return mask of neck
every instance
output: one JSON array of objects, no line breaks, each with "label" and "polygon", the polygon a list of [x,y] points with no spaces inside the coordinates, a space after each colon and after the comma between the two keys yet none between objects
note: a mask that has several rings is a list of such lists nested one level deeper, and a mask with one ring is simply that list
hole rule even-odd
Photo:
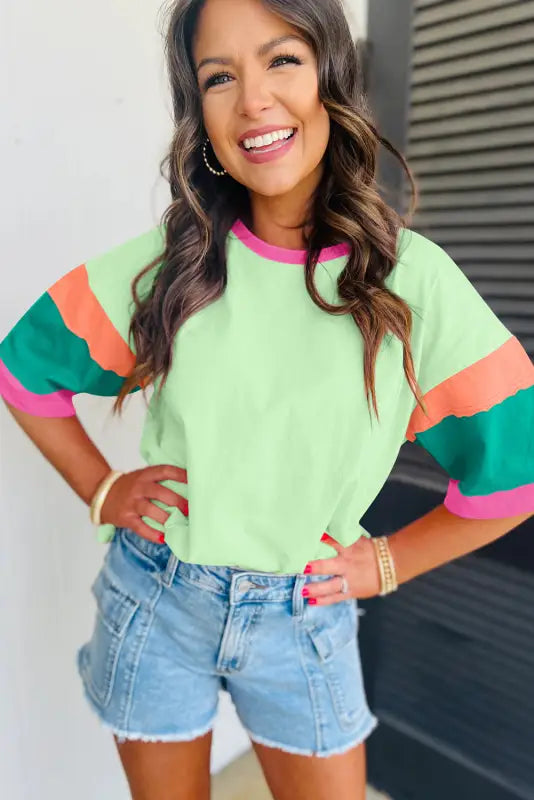
[{"label": "neck", "polygon": [[278,247],[292,249],[305,249],[305,234],[309,232],[305,222],[309,213],[322,172],[318,169],[288,194],[272,197],[250,192],[250,213],[246,223],[250,230],[259,238],[265,242]]}]

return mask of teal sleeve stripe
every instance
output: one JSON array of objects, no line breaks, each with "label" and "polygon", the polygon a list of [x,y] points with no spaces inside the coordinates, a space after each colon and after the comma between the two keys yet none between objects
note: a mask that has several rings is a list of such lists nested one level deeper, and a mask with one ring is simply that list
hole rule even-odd
[{"label": "teal sleeve stripe", "polygon": [[500,491],[506,491],[534,482],[534,387],[519,391],[486,411],[467,417],[448,416],[438,424],[416,436],[416,442],[429,452],[446,471],[452,479],[460,482],[462,494],[466,496],[485,495]]},{"label": "teal sleeve stripe", "polygon": [[104,370],[91,358],[87,343],[66,328],[60,313],[50,295],[46,291],[20,319],[0,344],[0,356],[9,370],[27,390],[36,394],[48,394],[65,389],[75,393],[86,393],[104,396],[117,396],[125,378],[111,371]]}]

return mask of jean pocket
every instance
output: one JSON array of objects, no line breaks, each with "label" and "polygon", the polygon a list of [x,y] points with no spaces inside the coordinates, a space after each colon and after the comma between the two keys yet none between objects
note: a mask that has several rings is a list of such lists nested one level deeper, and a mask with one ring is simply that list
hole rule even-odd
[{"label": "jean pocket", "polygon": [[102,707],[108,706],[111,698],[117,665],[120,653],[127,631],[140,604],[128,595],[110,578],[105,569],[101,569],[91,588],[97,607],[94,630],[91,639],[80,651],[80,666],[89,692],[95,701]]},{"label": "jean pocket", "polygon": [[333,659],[339,651],[352,641],[357,638],[358,616],[355,604],[352,600],[348,600],[333,604],[320,606],[313,606],[307,605],[305,617],[305,628],[315,648],[317,655],[322,662],[326,663]]},{"label": "jean pocket", "polygon": [[165,572],[171,552],[167,544],[153,542],[140,536],[131,529],[126,527],[122,527],[117,530],[117,534],[119,545],[123,547],[128,554],[135,562],[136,566],[140,566],[146,571],[160,573]]},{"label": "jean pocket", "polygon": [[[330,621],[326,616],[318,618],[305,628],[313,649],[314,657],[325,678],[337,719],[342,729],[351,730],[356,726],[365,707],[365,699],[358,641],[358,614],[355,602],[343,600]],[[332,609],[332,606],[324,606],[320,609]]]}]

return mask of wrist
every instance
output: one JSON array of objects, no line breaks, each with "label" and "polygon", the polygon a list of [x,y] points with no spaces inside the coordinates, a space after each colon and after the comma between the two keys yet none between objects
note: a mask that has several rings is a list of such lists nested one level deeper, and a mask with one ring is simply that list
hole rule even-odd
[{"label": "wrist", "polygon": [[87,506],[90,507],[92,501],[99,487],[112,470],[112,467],[108,464],[103,465],[99,463],[97,468],[93,469],[90,479],[88,477],[82,493],[80,491],[80,496]]},{"label": "wrist", "polygon": [[[398,531],[388,536],[388,544],[395,565],[396,575],[398,585],[401,585],[411,580],[416,575],[411,573],[410,568],[410,562],[406,563],[405,555],[406,553],[406,549],[402,544],[402,533],[399,531]],[[401,533],[401,537],[399,540],[399,533]]]}]

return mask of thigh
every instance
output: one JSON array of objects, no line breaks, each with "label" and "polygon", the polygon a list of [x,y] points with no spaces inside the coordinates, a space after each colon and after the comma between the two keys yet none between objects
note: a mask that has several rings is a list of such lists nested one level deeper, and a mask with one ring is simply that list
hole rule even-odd
[{"label": "thigh", "polygon": [[212,728],[217,710],[220,679],[215,670],[218,641],[218,617],[223,611],[216,595],[185,583],[171,580],[169,565],[173,564],[168,547],[143,540],[127,529],[120,529],[112,542],[104,564],[93,585],[97,608],[93,633],[89,641],[78,652],[78,665],[87,698],[101,720],[119,739],[147,742],[179,743],[196,739]]},{"label": "thigh", "polygon": [[227,675],[227,685],[238,715],[250,738],[258,744],[281,749],[293,755],[314,756],[323,759],[352,750],[369,736],[378,723],[367,705],[358,644],[358,616],[356,603],[342,602],[325,606],[306,605],[302,614],[293,614],[290,597],[287,602],[267,602],[248,606],[256,611],[254,619],[247,619],[247,608],[243,608],[236,624],[247,633],[231,638],[239,644],[239,668]]},{"label": "thigh", "polygon": [[279,749],[266,746],[253,741],[252,743],[274,800],[351,800],[365,800],[366,784],[365,742],[346,752],[326,757],[295,755]]},{"label": "thigh", "polygon": [[129,784],[132,800],[210,800],[210,759],[212,736],[211,730],[207,734],[191,741],[177,742],[147,742],[130,740],[121,742],[115,739],[121,762]]}]

